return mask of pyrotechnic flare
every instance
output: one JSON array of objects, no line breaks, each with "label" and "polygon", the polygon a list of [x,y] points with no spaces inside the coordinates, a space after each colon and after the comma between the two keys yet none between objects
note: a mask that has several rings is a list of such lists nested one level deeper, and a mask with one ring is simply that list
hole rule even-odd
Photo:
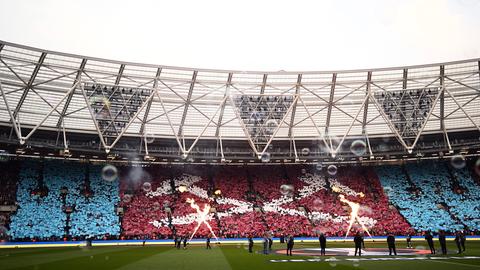
[{"label": "pyrotechnic flare", "polygon": [[189,243],[203,222],[209,229],[214,238],[218,241],[218,239],[210,225],[207,220],[210,209],[210,205],[206,204],[204,204],[204,206],[203,210],[200,210],[200,207],[196,204],[194,199],[188,198],[187,198],[186,202],[191,204],[189,205],[196,210],[197,214],[197,225],[192,234],[189,240]]},{"label": "pyrotechnic flare", "polygon": [[364,231],[371,237],[372,237],[368,230],[364,224],[358,216],[358,213],[360,208],[360,204],[347,200],[343,194],[340,194],[339,197],[341,202],[345,203],[349,205],[351,209],[349,226],[347,231],[346,234],[345,239],[350,231],[355,220],[359,223]]}]

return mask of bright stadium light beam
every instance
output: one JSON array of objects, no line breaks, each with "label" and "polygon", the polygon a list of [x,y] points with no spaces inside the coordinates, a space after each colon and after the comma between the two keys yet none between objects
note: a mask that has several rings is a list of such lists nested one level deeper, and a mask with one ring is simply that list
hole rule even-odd
[{"label": "bright stadium light beam", "polygon": [[210,209],[210,205],[206,204],[205,203],[204,207],[202,211],[199,206],[196,204],[194,199],[189,198],[188,197],[186,201],[188,204],[189,202],[191,207],[195,209],[197,213],[197,217],[196,222],[197,220],[197,225],[194,230],[190,238],[189,237],[189,242],[190,242],[202,224],[206,225],[210,231],[213,237],[218,241],[218,239],[210,225],[207,220]]},{"label": "bright stadium light beam", "polygon": [[339,197],[341,202],[345,203],[349,205],[351,209],[349,225],[348,229],[346,233],[345,238],[347,237],[352,227],[355,220],[359,223],[364,231],[371,237],[372,237],[368,230],[364,224],[358,216],[358,213],[360,208],[360,204],[347,200],[343,194],[340,194]]}]

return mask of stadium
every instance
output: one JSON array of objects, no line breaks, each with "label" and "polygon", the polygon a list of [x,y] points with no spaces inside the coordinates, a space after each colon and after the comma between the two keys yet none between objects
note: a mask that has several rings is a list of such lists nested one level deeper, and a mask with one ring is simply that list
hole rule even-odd
[{"label": "stadium", "polygon": [[327,71],[254,71],[181,67],[112,60],[41,48],[0,40],[0,269],[312,269],[321,267],[330,269],[398,269],[408,267],[420,269],[468,269],[480,267],[480,58],[409,66]]}]

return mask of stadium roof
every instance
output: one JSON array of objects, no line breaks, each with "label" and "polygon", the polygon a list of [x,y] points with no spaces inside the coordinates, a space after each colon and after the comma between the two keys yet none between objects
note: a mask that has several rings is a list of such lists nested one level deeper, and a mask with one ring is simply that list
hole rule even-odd
[{"label": "stadium roof", "polygon": [[272,72],[199,69],[123,62],[49,51],[0,41],[0,78],[2,98],[0,104],[0,125],[12,126],[22,144],[38,130],[48,130],[97,134],[107,152],[112,149],[121,137],[167,138],[175,141],[183,153],[187,154],[199,140],[246,140],[257,155],[261,155],[272,141],[320,140],[333,154],[347,138],[359,138],[363,140],[379,137],[396,137],[407,150],[414,149],[421,135],[436,133],[447,135],[451,132],[480,130],[480,59],[403,67],[340,71]]}]

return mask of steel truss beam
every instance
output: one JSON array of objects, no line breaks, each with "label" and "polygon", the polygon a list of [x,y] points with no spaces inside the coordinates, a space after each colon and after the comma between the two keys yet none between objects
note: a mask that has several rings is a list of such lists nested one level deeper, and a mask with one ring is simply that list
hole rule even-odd
[{"label": "steel truss beam", "polygon": [[47,53],[42,53],[30,77],[30,78],[25,87],[25,89],[13,113],[13,117],[16,118],[28,94],[28,93],[32,86],[45,59],[47,55]]},{"label": "steel truss beam", "polygon": [[[145,130],[145,126],[147,121],[153,99],[150,99],[150,100],[147,105],[146,111],[145,111],[142,123],[140,129],[140,134],[144,134]],[[158,68],[156,74],[155,78],[153,82],[153,89],[157,89],[158,85],[158,81],[161,74],[162,68]]]},{"label": "steel truss beam", "polygon": [[[217,124],[216,132],[215,133],[215,137],[217,137],[218,138],[220,134],[220,129],[222,125],[224,111],[226,102],[224,102],[222,106],[221,110]],[[233,73],[229,73],[228,75],[227,82],[225,88],[224,98],[229,95],[230,95],[230,88],[232,83]]]},{"label": "steel truss beam", "polygon": [[84,88],[84,84],[80,82],[81,90],[93,121],[102,144],[106,152],[107,153],[111,152],[110,151],[121,138],[138,116],[139,113],[143,110],[150,100],[151,99],[153,98],[156,91],[152,91],[148,97],[142,104],[135,114],[130,118],[127,124],[115,138],[113,142],[112,143],[108,145],[103,136],[102,132],[99,127],[95,117],[95,114],[92,109],[85,89]]},{"label": "steel truss beam", "polygon": [[71,92],[75,91],[76,87],[78,86],[79,82],[76,82],[64,95],[57,103],[57,104],[53,106],[50,110],[43,118],[27,135],[23,137],[24,141],[26,141],[32,136],[35,131],[37,131],[40,126],[51,116],[64,101],[70,94]]},{"label": "steel truss beam", "polygon": [[[74,92],[73,90],[69,96],[68,96],[65,104],[63,108],[59,119],[57,123],[57,128],[60,128],[64,120],[63,119],[65,116],[69,106],[74,94]],[[74,84],[80,81],[83,71],[87,62],[87,59],[83,59],[79,68],[74,82],[72,83]]]},{"label": "steel truss beam", "polygon": [[460,109],[463,112],[476,128],[480,131],[480,127],[479,126],[473,119],[469,114],[470,113],[466,112],[462,105],[458,102],[454,95],[447,89],[445,87],[445,90],[452,99]]},{"label": "steel truss beam", "polygon": [[202,137],[206,130],[210,125],[213,121],[220,110],[224,105],[228,97],[226,96],[225,96],[220,103],[217,108],[214,114],[210,119],[204,126],[202,130],[199,135],[198,135],[194,141],[190,146],[184,153],[184,154],[188,155],[194,147],[200,138]]},{"label": "steel truss beam", "polygon": [[[288,137],[292,139],[292,130],[294,123],[297,105],[297,101],[292,105],[295,107],[293,107],[289,125]],[[295,94],[297,97],[300,93],[301,83],[302,78],[302,74],[298,74],[297,76],[297,80],[295,88]]]},{"label": "steel truss beam", "polygon": [[[440,130],[443,132],[445,141],[448,147],[450,153],[452,150],[449,137],[447,130],[445,126],[445,99],[445,91],[442,91],[440,98]],[[440,65],[440,83],[441,85],[445,85],[445,69],[444,65]]]},{"label": "steel truss beam", "polygon": [[[368,112],[369,100],[367,99],[364,110],[362,125],[362,132],[365,136],[366,131],[366,127],[367,121]],[[372,73],[370,70],[367,74],[366,90],[366,94],[364,95],[368,96],[370,93],[370,87],[372,75]]]},{"label": "steel truss beam", "polygon": [[23,145],[25,142],[21,134],[21,130],[19,125],[17,125],[17,123],[16,119],[13,115],[12,111],[10,109],[9,104],[7,100],[5,92],[4,93],[3,87],[1,81],[0,82],[0,91],[5,104],[7,110],[11,120],[13,127],[14,130],[19,140],[21,145]]},{"label": "steel truss beam", "polygon": [[[411,153],[415,147],[418,141],[418,140],[422,134],[424,129],[427,124],[438,101],[442,92],[445,91],[445,87],[441,86],[439,93],[436,96],[433,103],[431,108],[426,118],[419,131],[416,135],[414,141],[411,145],[407,145],[403,137],[397,130],[393,125],[393,124],[388,118],[381,106],[373,95],[373,93],[370,93],[370,99],[374,102],[375,106],[384,119],[384,120],[387,124],[391,130],[391,131],[395,133],[396,136],[399,141],[409,153]],[[380,89],[384,90],[385,89],[380,88]]]},{"label": "steel truss beam", "polygon": [[[179,128],[178,132],[178,136],[181,136],[183,140],[184,139],[183,132],[183,128],[186,118],[188,111],[189,106],[191,101],[191,98],[195,84],[198,71],[194,71],[193,73],[187,98],[185,102],[184,112],[183,112]],[[185,149],[185,144],[184,147]]]},{"label": "steel truss beam", "polygon": [[[365,137],[369,152],[370,157],[374,157],[372,152],[368,133],[367,128],[368,106],[369,108],[369,99],[367,98],[364,108],[364,111],[362,125],[362,133],[364,137]],[[365,95],[368,96],[370,95],[371,89],[372,72],[370,70],[367,74],[366,91]]]},{"label": "steel truss beam", "polygon": [[[440,98],[440,129],[443,131],[445,131],[445,127],[444,122],[445,118],[444,107],[444,91],[442,91]],[[440,84],[443,85],[444,85],[445,75],[445,69],[443,65],[441,65],[440,68]]]},{"label": "steel truss beam", "polygon": [[300,97],[299,99],[308,116],[308,120],[309,118],[315,128],[321,140],[323,141],[326,148],[329,153],[333,152],[332,151],[331,145],[327,142],[324,135],[319,128],[316,122],[314,121],[313,116],[309,111],[302,98]]},{"label": "steel truss beam", "polygon": [[[289,107],[279,124],[274,131],[269,140],[258,157],[259,159],[265,153],[272,141],[278,132],[282,125],[286,123],[286,118],[293,108],[293,104],[296,103],[299,97],[298,95],[295,95],[292,103]],[[248,135],[249,137],[249,134]]]},{"label": "steel truss beam", "polygon": [[264,74],[263,77],[262,83],[260,91],[260,94],[263,95],[265,91],[267,80],[268,75],[266,74]]},{"label": "steel truss beam", "polygon": [[160,102],[163,112],[164,110],[164,115],[166,116],[168,123],[172,131],[173,136],[174,135],[178,145],[182,153],[185,154],[185,150],[183,145],[180,140],[178,133],[175,130],[169,116],[164,104],[163,100],[160,94],[159,93],[158,89],[159,88],[155,89],[155,93]]},{"label": "steel truss beam", "polygon": [[[226,101],[227,100],[225,100],[222,105],[216,129],[215,136],[216,137],[220,147],[220,151],[222,162],[225,158],[224,155],[223,146],[223,142],[221,134],[221,130],[220,130],[222,125],[223,117]],[[230,88],[232,83],[233,73],[229,73],[228,75],[227,82],[225,88],[224,99],[228,97],[230,94]]]},{"label": "steel truss beam", "polygon": [[362,110],[363,109],[364,109],[366,103],[370,96],[366,95],[361,105],[352,121],[349,126],[346,132],[343,136],[336,148],[332,151],[332,157],[333,155],[334,157],[341,147],[346,137],[350,133],[351,129],[356,121]]},{"label": "steel truss beam", "polygon": [[338,73],[333,73],[332,76],[331,86],[329,99],[328,104],[328,108],[326,120],[325,130],[325,134],[327,137],[331,137],[329,135],[329,130],[331,115],[333,105],[334,93],[336,84],[337,74]]}]

